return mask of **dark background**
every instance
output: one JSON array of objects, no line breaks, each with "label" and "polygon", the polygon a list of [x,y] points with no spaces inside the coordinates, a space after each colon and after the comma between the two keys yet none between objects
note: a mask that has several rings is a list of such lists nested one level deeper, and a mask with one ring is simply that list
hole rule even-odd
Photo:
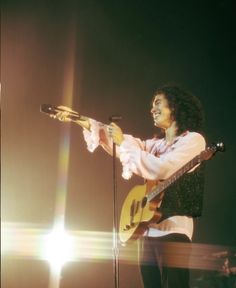
[{"label": "dark background", "polygon": [[[227,150],[224,154],[217,154],[206,166],[206,184],[203,216],[196,221],[194,242],[213,245],[236,246],[236,218],[235,213],[236,195],[234,186],[235,174],[234,164],[236,151],[235,134],[235,52],[236,48],[235,35],[236,13],[231,1],[114,1],[4,1],[2,8],[1,35],[2,161],[2,222],[29,223],[49,228],[53,225],[58,165],[60,134],[66,124],[53,120],[38,111],[42,103],[57,105],[66,103],[62,92],[64,83],[71,37],[76,41],[73,57],[74,73],[72,108],[82,114],[107,123],[110,115],[119,113],[123,119],[120,124],[124,131],[144,139],[152,137],[155,132],[149,111],[152,96],[158,86],[171,82],[181,84],[201,99],[206,113],[206,135],[208,143],[219,140],[224,142]],[[72,124],[70,130],[70,157],[65,222],[68,230],[105,231],[112,232],[112,159],[99,148],[93,155],[86,150],[80,127]],[[49,268],[44,261],[19,259],[9,254],[3,258],[3,270],[2,287],[48,287]],[[71,263],[64,268],[61,287],[112,287],[112,260]],[[137,266],[121,266],[121,287],[141,287]],[[120,166],[118,165],[119,210],[128,190],[141,180],[136,176],[128,183],[120,177]]]}]

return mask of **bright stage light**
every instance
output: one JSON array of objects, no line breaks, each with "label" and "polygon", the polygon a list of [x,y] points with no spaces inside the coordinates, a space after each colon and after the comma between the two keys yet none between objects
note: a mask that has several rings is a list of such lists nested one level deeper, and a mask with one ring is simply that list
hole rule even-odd
[{"label": "bright stage light", "polygon": [[1,255],[6,254],[9,249],[10,242],[8,241],[8,237],[9,239],[7,232],[6,234],[6,230],[2,222],[1,225]]},{"label": "bright stage light", "polygon": [[59,269],[67,262],[71,260],[72,260],[72,256],[73,244],[72,237],[65,232],[63,228],[54,228],[53,231],[46,235],[44,240],[43,257],[46,260],[51,264],[52,268]]}]

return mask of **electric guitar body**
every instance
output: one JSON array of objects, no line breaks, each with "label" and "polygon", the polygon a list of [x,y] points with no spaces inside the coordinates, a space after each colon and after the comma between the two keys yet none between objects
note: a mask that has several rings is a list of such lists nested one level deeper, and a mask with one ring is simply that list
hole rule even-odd
[{"label": "electric guitar body", "polygon": [[157,208],[160,207],[161,201],[163,197],[164,193],[160,193],[156,198],[149,202],[146,196],[148,192],[157,186],[156,182],[150,181],[143,185],[138,185],[133,188],[128,194],[123,204],[120,217],[119,236],[122,243],[126,242],[130,240],[135,240],[141,235],[145,233],[147,226],[151,223],[156,223],[162,217],[161,212],[157,211]]}]

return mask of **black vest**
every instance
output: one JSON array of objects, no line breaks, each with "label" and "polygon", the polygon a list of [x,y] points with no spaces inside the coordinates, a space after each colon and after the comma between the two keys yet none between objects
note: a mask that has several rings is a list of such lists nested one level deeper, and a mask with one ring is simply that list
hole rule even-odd
[{"label": "black vest", "polygon": [[164,198],[163,198],[161,206],[158,210],[162,212],[162,217],[159,222],[165,219],[175,215],[183,215],[187,216],[196,217],[201,216],[202,212],[203,197],[204,187],[204,163],[199,166],[192,172],[188,173],[184,175],[174,183],[170,187],[165,190]]}]

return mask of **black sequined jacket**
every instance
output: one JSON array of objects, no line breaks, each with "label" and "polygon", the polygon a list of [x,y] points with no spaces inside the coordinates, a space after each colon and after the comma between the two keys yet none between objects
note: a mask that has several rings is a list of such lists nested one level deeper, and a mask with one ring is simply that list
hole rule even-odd
[{"label": "black sequined jacket", "polygon": [[202,212],[203,199],[204,187],[204,163],[198,167],[192,172],[188,173],[184,175],[174,183],[165,190],[164,198],[163,198],[161,206],[159,209],[162,213],[162,217],[159,222],[163,220],[172,216],[178,215],[196,217],[201,216]]}]

